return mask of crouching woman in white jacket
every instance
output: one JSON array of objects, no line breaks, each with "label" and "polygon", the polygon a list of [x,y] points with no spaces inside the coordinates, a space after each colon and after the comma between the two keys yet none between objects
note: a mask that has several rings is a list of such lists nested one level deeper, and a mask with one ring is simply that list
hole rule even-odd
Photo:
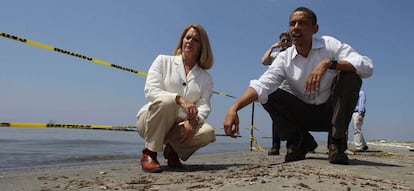
[{"label": "crouching woman in white jacket", "polygon": [[164,157],[168,159],[167,166],[175,168],[182,168],[183,166],[180,160],[186,161],[195,151],[215,141],[214,129],[204,121],[209,115],[211,108],[210,101],[212,93],[213,83],[211,75],[206,71],[212,67],[213,63],[213,57],[207,33],[202,26],[196,24],[192,24],[185,27],[172,56],[168,55],[159,55],[152,64],[149,70],[144,89],[145,97],[150,101],[140,109],[137,115],[137,127],[139,135],[145,140],[145,147],[142,152],[141,161],[141,165],[144,172],[161,172],[162,170],[157,159],[157,152],[164,151]]}]

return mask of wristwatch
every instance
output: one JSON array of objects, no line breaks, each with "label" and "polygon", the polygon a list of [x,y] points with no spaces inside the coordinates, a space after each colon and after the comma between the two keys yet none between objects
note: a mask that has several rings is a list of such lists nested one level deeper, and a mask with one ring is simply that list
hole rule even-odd
[{"label": "wristwatch", "polygon": [[335,58],[331,58],[330,61],[331,65],[330,65],[329,69],[331,69],[335,70],[337,66],[337,62],[338,63],[336,59]]}]

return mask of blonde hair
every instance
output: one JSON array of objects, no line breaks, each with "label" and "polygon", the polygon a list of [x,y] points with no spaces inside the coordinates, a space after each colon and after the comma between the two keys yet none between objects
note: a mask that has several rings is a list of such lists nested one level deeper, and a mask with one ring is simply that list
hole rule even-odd
[{"label": "blonde hair", "polygon": [[213,55],[209,40],[207,33],[204,28],[200,25],[196,24],[191,24],[187,26],[186,26],[183,31],[179,40],[176,47],[175,48],[173,54],[176,55],[181,55],[182,51],[183,39],[188,31],[189,29],[193,28],[198,31],[200,35],[201,45],[201,50],[200,55],[199,55],[197,60],[199,65],[202,69],[206,70],[210,69],[213,65]]}]

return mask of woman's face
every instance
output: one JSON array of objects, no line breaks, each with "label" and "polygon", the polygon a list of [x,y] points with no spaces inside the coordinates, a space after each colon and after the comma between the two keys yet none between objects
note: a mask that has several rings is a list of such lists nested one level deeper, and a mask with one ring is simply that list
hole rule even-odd
[{"label": "woman's face", "polygon": [[182,40],[183,40],[182,45],[182,51],[185,56],[189,56],[198,57],[201,51],[201,42],[199,33],[196,29],[192,28],[190,28],[187,32]]}]

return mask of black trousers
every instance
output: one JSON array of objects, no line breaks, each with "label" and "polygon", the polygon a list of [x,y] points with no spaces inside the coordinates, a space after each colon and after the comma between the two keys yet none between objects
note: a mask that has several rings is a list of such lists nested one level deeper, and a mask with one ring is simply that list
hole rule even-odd
[{"label": "black trousers", "polygon": [[355,106],[357,102],[362,81],[360,77],[356,73],[350,72],[341,72],[335,80],[331,89],[331,95],[328,101],[319,105],[307,104],[295,96],[283,90],[279,89],[272,93],[272,98],[265,104],[265,108],[269,113],[273,121],[278,137],[282,140],[294,140],[297,135],[310,132],[308,131],[322,131],[329,132],[328,139],[328,144],[332,143],[332,138],[339,139],[343,139],[347,140],[348,128]]},{"label": "black trousers", "polygon": [[[268,96],[268,102],[264,104],[262,104],[263,108],[267,111],[270,116],[272,120],[272,147],[280,148],[281,140],[279,137],[277,130],[277,124],[275,121],[277,120],[274,112],[273,111],[271,105],[273,105],[268,103],[273,103],[276,96],[275,96],[277,91],[274,92]],[[284,91],[283,89],[282,91]]]}]

